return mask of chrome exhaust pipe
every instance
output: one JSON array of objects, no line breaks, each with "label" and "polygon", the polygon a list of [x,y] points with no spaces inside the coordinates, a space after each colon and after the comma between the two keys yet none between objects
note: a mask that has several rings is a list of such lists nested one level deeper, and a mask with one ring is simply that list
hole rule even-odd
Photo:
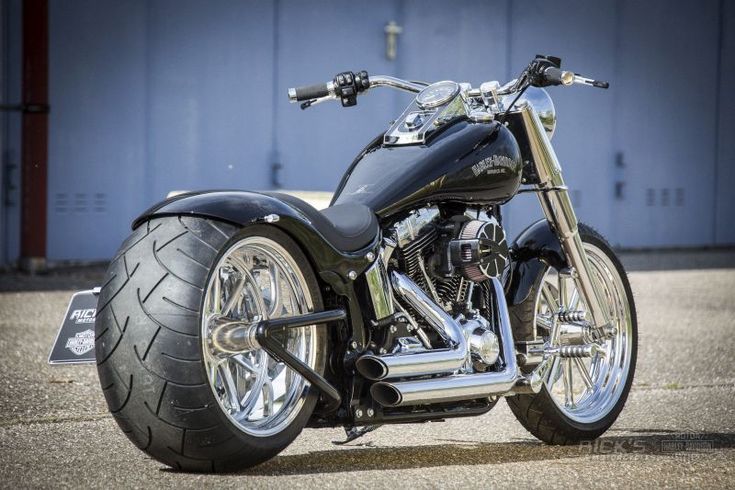
[{"label": "chrome exhaust pipe", "polygon": [[372,380],[380,380],[389,378],[408,377],[456,372],[465,362],[469,351],[462,327],[438,305],[429,298],[416,284],[403,274],[393,271],[391,277],[394,292],[402,298],[430,324],[450,348],[429,350],[424,352],[377,355],[368,354],[361,357],[356,361],[356,369],[365,377]]},{"label": "chrome exhaust pipe", "polygon": [[492,278],[493,286],[497,301],[503,357],[505,368],[499,372],[459,375],[410,381],[392,382],[380,381],[371,387],[371,396],[381,405],[391,407],[437,403],[486,397],[506,394],[512,390],[521,377],[516,360],[515,349],[509,317],[502,286],[498,279]]}]

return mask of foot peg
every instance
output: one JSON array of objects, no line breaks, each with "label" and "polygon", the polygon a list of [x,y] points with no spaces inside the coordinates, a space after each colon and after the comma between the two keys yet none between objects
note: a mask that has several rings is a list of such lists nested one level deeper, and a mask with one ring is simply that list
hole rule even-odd
[{"label": "foot peg", "polygon": [[593,357],[598,354],[602,357],[606,357],[606,351],[596,343],[588,343],[590,344],[563,346],[545,350],[547,354],[554,355],[560,358],[586,358]]},{"label": "foot peg", "polygon": [[563,323],[576,322],[581,322],[586,320],[586,311],[577,310],[561,310],[557,315],[558,320]]}]

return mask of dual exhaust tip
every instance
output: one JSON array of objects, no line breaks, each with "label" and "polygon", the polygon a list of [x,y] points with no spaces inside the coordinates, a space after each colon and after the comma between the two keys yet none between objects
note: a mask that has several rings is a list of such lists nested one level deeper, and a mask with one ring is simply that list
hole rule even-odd
[{"label": "dual exhaust tip", "polygon": [[373,385],[370,390],[371,395],[376,402],[383,406],[392,407],[401,406],[403,397],[400,391],[395,387],[389,383],[383,382],[378,382]]},{"label": "dual exhaust tip", "polygon": [[[468,374],[455,374],[464,364],[468,356],[468,347],[462,327],[439,306],[434,303],[414,282],[404,275],[394,271],[391,277],[394,290],[398,294],[429,323],[450,347],[414,353],[400,353],[380,355],[364,355],[356,361],[356,368],[361,375],[376,382],[370,389],[373,399],[383,406],[394,407],[473,399],[504,394],[510,392],[521,377],[517,366],[513,338],[502,286],[496,278],[491,279],[497,299],[499,331],[502,340],[504,367],[500,372]],[[402,381],[391,381],[399,377]]]},{"label": "dual exhaust tip", "polygon": [[389,373],[388,365],[377,356],[368,354],[361,357],[356,362],[356,368],[361,375],[370,380],[381,380],[387,377]]}]

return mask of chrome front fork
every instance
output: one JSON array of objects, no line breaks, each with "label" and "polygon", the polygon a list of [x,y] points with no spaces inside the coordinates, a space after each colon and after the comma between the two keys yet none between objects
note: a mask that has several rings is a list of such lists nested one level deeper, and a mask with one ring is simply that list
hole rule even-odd
[{"label": "chrome front fork", "polygon": [[559,239],[578,289],[584,298],[595,328],[599,332],[607,332],[612,328],[604,295],[592,274],[589,264],[578,230],[578,222],[562,174],[560,165],[540,120],[534,109],[526,103],[519,107],[539,181],[539,189],[538,196],[544,213]]}]

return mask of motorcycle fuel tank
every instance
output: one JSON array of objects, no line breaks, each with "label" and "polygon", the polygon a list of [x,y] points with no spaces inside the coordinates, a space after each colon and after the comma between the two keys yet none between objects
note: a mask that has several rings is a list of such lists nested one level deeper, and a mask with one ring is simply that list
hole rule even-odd
[{"label": "motorcycle fuel tank", "polygon": [[424,144],[404,145],[384,144],[382,137],[375,139],[355,160],[343,178],[335,194],[332,204],[359,202],[371,208],[383,219],[405,210],[441,200],[479,204],[502,204],[515,195],[521,182],[522,164],[519,147],[512,133],[499,122],[473,123],[464,119],[451,124]]}]

